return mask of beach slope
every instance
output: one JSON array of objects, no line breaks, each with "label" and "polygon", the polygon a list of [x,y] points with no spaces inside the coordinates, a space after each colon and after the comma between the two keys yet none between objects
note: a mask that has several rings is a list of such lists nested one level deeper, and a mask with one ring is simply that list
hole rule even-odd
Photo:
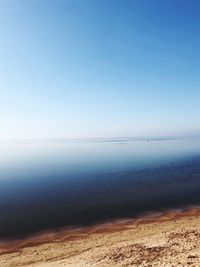
[{"label": "beach slope", "polygon": [[0,267],[17,267],[21,266],[44,267],[59,267],[63,266],[84,267],[94,267],[149,266],[200,266],[200,209],[189,209],[181,212],[169,212],[159,215],[149,216],[131,220],[118,221],[87,228],[74,230],[73,231],[65,230],[54,232],[47,232],[27,239],[1,244],[0,249]]}]

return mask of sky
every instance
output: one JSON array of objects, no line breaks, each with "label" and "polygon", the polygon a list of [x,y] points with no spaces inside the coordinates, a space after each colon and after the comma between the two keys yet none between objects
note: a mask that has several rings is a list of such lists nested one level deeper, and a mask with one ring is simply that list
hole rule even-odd
[{"label": "sky", "polygon": [[117,137],[169,136],[200,134],[200,20],[199,16],[200,4],[199,0],[125,0],[4,0],[0,0],[0,139],[60,138]]}]

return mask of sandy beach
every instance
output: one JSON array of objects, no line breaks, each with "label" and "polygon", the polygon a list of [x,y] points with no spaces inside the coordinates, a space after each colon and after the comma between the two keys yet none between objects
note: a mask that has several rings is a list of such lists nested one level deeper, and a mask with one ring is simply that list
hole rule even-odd
[{"label": "sandy beach", "polygon": [[165,213],[146,216],[139,218],[112,222],[82,229],[70,230],[51,231],[43,233],[21,240],[9,242],[1,243],[0,248],[0,267],[16,267],[21,266],[44,267],[63,266],[86,267],[139,266],[200,266],[200,209],[196,208],[181,211],[170,211]]}]

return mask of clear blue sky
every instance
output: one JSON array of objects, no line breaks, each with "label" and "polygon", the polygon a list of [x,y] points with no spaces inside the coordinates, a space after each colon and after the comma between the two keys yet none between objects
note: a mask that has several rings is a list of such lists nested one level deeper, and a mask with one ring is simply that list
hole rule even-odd
[{"label": "clear blue sky", "polygon": [[200,0],[130,0],[0,0],[0,138],[53,138],[76,137],[102,137],[180,135],[200,133]]}]

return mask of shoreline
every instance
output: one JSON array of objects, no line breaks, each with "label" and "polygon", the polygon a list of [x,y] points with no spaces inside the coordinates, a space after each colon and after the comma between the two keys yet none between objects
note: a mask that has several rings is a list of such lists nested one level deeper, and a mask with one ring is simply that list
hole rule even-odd
[{"label": "shoreline", "polygon": [[8,239],[0,240],[0,256],[6,254],[13,253],[20,250],[24,248],[33,247],[43,245],[50,243],[54,243],[65,242],[76,240],[83,239],[88,236],[102,234],[110,234],[127,230],[131,226],[135,226],[151,224],[162,223],[188,217],[200,217],[200,206],[190,206],[183,208],[177,208],[171,209],[164,211],[151,212],[147,212],[139,216],[132,218],[127,218],[115,219],[105,222],[96,224],[91,226],[73,227],[64,227],[57,229],[51,229],[31,234],[25,237],[12,239],[13,238]]},{"label": "shoreline", "polygon": [[99,225],[71,230],[50,231],[41,233],[25,239],[3,243],[0,246],[0,266],[3,267],[99,267],[146,267],[193,266],[191,267],[200,266],[200,207],[191,207],[180,210],[172,210],[161,213],[147,214],[138,218],[119,220]]}]

